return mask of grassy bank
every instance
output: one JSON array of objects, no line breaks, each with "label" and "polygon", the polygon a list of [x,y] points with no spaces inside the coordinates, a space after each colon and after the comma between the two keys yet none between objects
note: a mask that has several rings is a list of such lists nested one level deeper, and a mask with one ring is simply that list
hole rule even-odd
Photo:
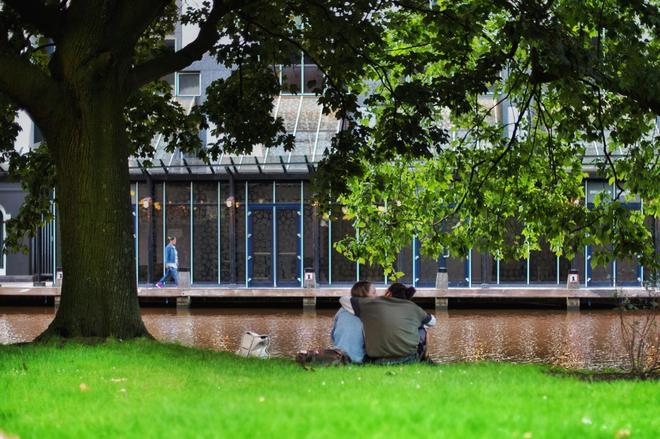
[{"label": "grassy bank", "polygon": [[571,378],[548,376],[541,367],[503,364],[485,364],[389,367],[346,367],[306,371],[288,360],[243,360],[232,355],[143,341],[126,343],[112,342],[95,346],[71,345],[44,347],[0,346],[0,432],[25,438],[86,437],[313,437],[317,438],[358,437],[609,437],[660,438],[660,382],[610,382],[588,383]]}]

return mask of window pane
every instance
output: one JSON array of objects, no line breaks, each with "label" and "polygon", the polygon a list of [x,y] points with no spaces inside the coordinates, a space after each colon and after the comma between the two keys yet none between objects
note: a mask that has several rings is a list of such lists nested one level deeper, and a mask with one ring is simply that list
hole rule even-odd
[{"label": "window pane", "polygon": [[[316,251],[318,251],[318,247],[319,237],[318,238],[319,229],[318,225],[314,222],[315,218],[313,205],[308,204],[304,204],[303,217],[304,225],[303,232],[303,269],[307,267],[313,268],[315,259]],[[295,239],[295,235],[287,239],[293,240]],[[278,237],[278,241],[283,238]]]},{"label": "window pane", "polygon": [[464,286],[468,284],[466,279],[467,275],[466,270],[466,258],[462,257],[453,257],[451,256],[446,258],[446,262],[448,279],[448,285],[453,287],[458,286]]},{"label": "window pane", "polygon": [[557,257],[551,250],[547,242],[543,241],[540,244],[542,250],[530,252],[530,283],[556,283],[557,279]]},{"label": "window pane", "polygon": [[263,204],[269,204],[273,203],[273,187],[272,182],[267,182],[263,183],[249,183],[249,189],[248,194],[250,203]]},{"label": "window pane", "polygon": [[[277,281],[279,286],[285,285],[300,286],[301,270],[299,255],[299,240],[298,235],[300,231],[300,217],[297,209],[279,208],[276,210],[277,232],[276,230],[277,265]],[[306,245],[305,249],[310,251],[309,255],[305,254],[305,263],[313,262],[313,251],[311,247]],[[305,237],[311,242],[311,236],[312,228],[310,225],[309,230],[305,230]],[[311,220],[311,208],[307,213]]]},{"label": "window pane", "polygon": [[[418,263],[417,286],[426,287],[434,287],[436,280],[439,264],[439,259],[421,254],[421,247],[418,243]],[[457,257],[453,257],[445,253],[445,261],[447,272],[449,285],[454,286],[462,286],[466,281],[465,262],[465,258]]]},{"label": "window pane", "polygon": [[320,222],[320,233],[318,250],[319,252],[319,277],[317,281],[320,283],[327,284],[329,280],[329,250],[333,250],[329,246],[329,219],[327,215],[321,215]]},{"label": "window pane", "polygon": [[526,259],[520,260],[501,260],[499,265],[500,269],[500,283],[526,283],[527,278],[526,269]]},{"label": "window pane", "polygon": [[[333,248],[332,251],[332,283],[353,283],[356,279],[356,263],[347,259]],[[354,235],[355,232],[350,221],[340,219],[332,221],[332,242],[334,243],[349,235]]]},{"label": "window pane", "polygon": [[152,255],[152,247],[155,242],[154,234],[156,234],[154,227],[155,216],[161,211],[154,210],[154,201],[151,192],[151,185],[144,183],[138,183],[138,198],[137,212],[138,216],[138,282],[145,283],[150,281],[153,282],[148,275],[150,266],[151,268],[154,261],[149,259]]},{"label": "window pane", "polygon": [[251,280],[251,284],[256,285],[272,285],[273,279],[273,268],[272,270],[273,252],[272,242],[273,236],[273,214],[272,209],[253,209],[248,220],[252,222],[251,227],[251,261],[252,265]]},{"label": "window pane", "polygon": [[218,243],[217,216],[218,212],[217,199],[217,188],[218,184],[216,182],[208,183],[204,182],[202,183],[194,183],[193,189],[194,197],[194,209],[193,213],[194,223],[194,241],[193,245],[194,259],[194,283],[202,282],[217,283],[218,273]]},{"label": "window pane", "polygon": [[151,259],[151,281],[154,282],[158,281],[164,274],[163,265],[163,252],[165,244],[163,238],[163,213],[165,206],[163,200],[163,183],[158,183],[154,185],[153,209],[152,211],[153,215],[151,221],[155,252],[149,252],[149,256]]},{"label": "window pane", "polygon": [[236,216],[235,214],[236,245],[235,249],[236,253],[236,282],[239,284],[245,284],[245,253],[246,255],[245,240],[246,233],[245,224],[245,216],[246,212],[245,205],[245,199],[244,195],[245,187],[244,183],[236,183],[236,200],[237,206],[235,210]]},{"label": "window pane", "polygon": [[[559,283],[563,284],[567,283],[569,271],[571,267],[571,261],[563,256],[559,256]],[[576,261],[576,266],[579,273],[580,269]],[[575,258],[577,258],[577,254],[576,256]]]},{"label": "window pane", "polygon": [[369,281],[377,285],[383,285],[385,281],[384,270],[378,263],[374,262],[373,264],[368,264],[370,263],[360,265],[360,280],[364,280]]},{"label": "window pane", "polygon": [[[585,263],[584,250],[583,252],[584,247],[581,247],[580,251],[576,253],[574,263],[578,270],[579,278],[581,284],[583,285],[585,281],[586,277],[585,270]],[[563,278],[562,277],[562,281],[567,282],[567,276]]]},{"label": "window pane", "polygon": [[33,143],[35,144],[39,143],[43,141],[43,136],[41,131],[37,125],[35,124],[33,124]]},{"label": "window pane", "polygon": [[626,258],[624,259],[618,259],[616,263],[616,279],[618,285],[632,285],[639,284],[640,281],[638,267],[638,262],[636,258]]},{"label": "window pane", "polygon": [[231,280],[231,274],[230,270],[231,266],[231,246],[229,230],[230,220],[230,210],[236,209],[233,207],[227,207],[226,203],[229,196],[229,183],[222,182],[220,186],[220,199],[221,203],[220,208],[220,246],[221,268],[221,283],[229,283]]},{"label": "window pane", "polygon": [[[467,256],[461,256],[458,252],[454,255],[449,252],[445,252],[445,262],[447,269],[448,285],[453,287],[464,286],[468,285],[468,271]],[[451,231],[456,226],[459,221],[453,217],[448,219],[444,227],[447,232]]]},{"label": "window pane", "polygon": [[179,73],[178,77],[179,87],[179,91],[178,95],[185,96],[198,96],[201,94],[200,79],[200,73]]},{"label": "window pane", "polygon": [[304,93],[314,93],[316,89],[321,90],[323,87],[323,76],[319,68],[315,65],[304,65]]},{"label": "window pane", "polygon": [[176,246],[178,258],[178,265],[180,270],[190,269],[190,203],[190,183],[167,183],[166,188],[166,196],[167,200],[166,211],[166,235],[169,237],[176,237],[177,241]]},{"label": "window pane", "polygon": [[599,181],[587,181],[587,199],[588,203],[593,203],[597,194],[602,193],[606,193],[611,195],[611,186],[607,182]]},{"label": "window pane", "polygon": [[396,270],[405,274],[400,278],[396,280],[399,282],[404,283],[409,285],[413,283],[413,272],[412,249],[412,244],[402,249],[398,255],[395,266]]},{"label": "window pane", "polygon": [[[221,206],[221,283],[243,285],[245,284],[245,206],[244,202],[245,188],[245,182],[235,182],[235,201],[233,205],[228,208],[226,204],[230,194],[230,184],[222,182],[220,187],[221,189],[221,198],[225,204]],[[235,272],[231,273],[232,244],[235,257]],[[230,234],[232,218],[235,232],[235,242],[231,242],[231,234]]]},{"label": "window pane", "polygon": [[[56,218],[55,231],[56,247],[55,252],[56,264],[55,262],[56,268],[62,267],[62,251],[63,245],[61,231],[61,218],[59,212],[59,208],[56,208]],[[46,272],[52,272],[51,259],[50,261],[50,257],[46,265],[47,269]],[[45,242],[43,247],[50,247],[50,243]],[[54,226],[50,225],[51,229]]]},{"label": "window pane", "polygon": [[[499,278],[501,284],[512,283],[527,283],[527,259],[522,259],[518,260],[510,258],[504,258],[499,261]],[[515,221],[508,221],[504,239],[510,245],[514,245],[523,246],[521,234],[522,226]]]},{"label": "window pane", "polygon": [[276,182],[276,198],[278,203],[300,203],[301,184],[300,182]]},{"label": "window pane", "polygon": [[[592,263],[594,257],[590,257],[589,264],[591,272],[589,282],[594,285],[599,286],[610,286],[612,283],[612,271],[613,267],[611,263],[607,263],[606,265],[598,265],[594,266]],[[589,254],[592,255],[597,251],[602,251],[602,247],[594,247],[589,249]],[[610,251],[609,249],[604,251]]]},{"label": "window pane", "polygon": [[421,255],[418,249],[419,261],[419,268],[417,285],[427,287],[435,285],[436,276],[438,268],[438,261],[434,258],[427,256]]},{"label": "window pane", "polygon": [[291,65],[282,67],[282,87],[284,93],[300,93],[301,89],[301,72],[302,66],[299,64],[295,64]]},{"label": "window pane", "polygon": [[478,286],[478,284],[495,284],[497,280],[497,266],[494,257],[490,254],[484,254],[472,249],[471,254],[472,284],[474,286]]}]

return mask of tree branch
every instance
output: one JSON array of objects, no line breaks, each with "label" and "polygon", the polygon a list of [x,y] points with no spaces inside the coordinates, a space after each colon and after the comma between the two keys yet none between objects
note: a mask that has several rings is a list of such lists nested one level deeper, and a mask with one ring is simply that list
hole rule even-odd
[{"label": "tree branch", "polygon": [[[108,27],[111,31],[107,33],[106,39],[110,45],[117,44],[121,44],[121,49],[125,51],[133,51],[136,42],[144,32],[157,18],[162,17],[164,12],[171,0],[121,0],[116,8],[116,13]],[[122,35],[122,38],[116,38],[118,34]]]},{"label": "tree branch", "polygon": [[229,0],[227,1],[215,1],[211,10],[206,18],[200,25],[200,30],[196,39],[192,42],[177,52],[165,54],[149,60],[134,67],[132,73],[132,81],[131,88],[136,89],[167,74],[184,68],[193,62],[201,59],[203,55],[211,49],[219,36],[219,32],[217,28],[218,22],[227,14],[240,6],[246,6],[245,2],[238,0]]},{"label": "tree branch", "polygon": [[46,128],[46,121],[50,119],[55,106],[65,105],[67,101],[58,84],[37,66],[31,63],[25,58],[12,51],[8,44],[6,30],[0,26],[0,91],[20,107],[26,109],[42,128]]}]

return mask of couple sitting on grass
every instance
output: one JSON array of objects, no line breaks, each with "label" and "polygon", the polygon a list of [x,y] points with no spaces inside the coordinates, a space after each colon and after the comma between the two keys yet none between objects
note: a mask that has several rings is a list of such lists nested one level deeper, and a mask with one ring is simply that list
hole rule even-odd
[{"label": "couple sitting on grass", "polygon": [[415,293],[415,287],[407,287],[399,282],[391,284],[383,296],[377,296],[375,288],[370,282],[360,281],[351,288],[351,297],[341,297],[340,302],[342,307],[336,314],[331,334],[333,347],[342,351],[349,357],[352,363],[399,364],[415,362],[424,359],[426,355],[426,328],[435,325],[436,319],[410,300]]}]

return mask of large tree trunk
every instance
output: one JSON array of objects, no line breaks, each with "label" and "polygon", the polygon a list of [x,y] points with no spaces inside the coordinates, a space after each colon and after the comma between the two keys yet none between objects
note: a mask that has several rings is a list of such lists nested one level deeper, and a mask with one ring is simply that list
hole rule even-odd
[{"label": "large tree trunk", "polygon": [[114,90],[97,90],[79,91],[80,113],[68,123],[60,127],[53,139],[47,139],[55,161],[57,176],[56,196],[61,230],[62,263],[64,274],[60,305],[54,320],[39,339],[44,340],[53,336],[72,337],[114,337],[125,339],[148,335],[140,315],[136,284],[129,189],[128,160],[128,141],[123,120],[123,101]]}]

